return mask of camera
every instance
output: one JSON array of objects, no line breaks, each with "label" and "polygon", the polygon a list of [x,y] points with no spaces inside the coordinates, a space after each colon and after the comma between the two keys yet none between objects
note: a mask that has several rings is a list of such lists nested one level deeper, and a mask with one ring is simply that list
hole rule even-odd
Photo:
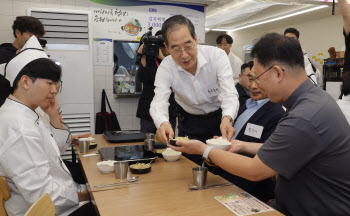
[{"label": "camera", "polygon": [[143,51],[142,49],[142,54],[148,56],[153,56],[155,57],[159,55],[159,49],[160,47],[164,47],[164,41],[162,36],[160,35],[156,36],[152,36],[152,27],[150,27],[148,32],[142,37],[142,41],[144,44]]}]

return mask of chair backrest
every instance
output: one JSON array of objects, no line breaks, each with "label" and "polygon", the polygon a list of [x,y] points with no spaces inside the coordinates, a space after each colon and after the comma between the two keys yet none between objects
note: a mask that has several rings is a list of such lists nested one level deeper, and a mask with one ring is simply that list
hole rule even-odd
[{"label": "chair backrest", "polygon": [[5,177],[0,177],[0,215],[8,216],[7,215],[4,205],[4,201],[8,200],[11,194],[10,191],[8,184]]},{"label": "chair backrest", "polygon": [[27,211],[24,216],[39,216],[37,215],[44,216],[55,216],[55,208],[53,203],[48,193],[46,193],[38,199]]}]

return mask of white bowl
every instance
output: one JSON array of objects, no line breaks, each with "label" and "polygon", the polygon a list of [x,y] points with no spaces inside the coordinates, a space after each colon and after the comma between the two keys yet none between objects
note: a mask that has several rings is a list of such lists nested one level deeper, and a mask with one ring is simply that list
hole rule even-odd
[{"label": "white bowl", "polygon": [[[212,139],[206,140],[207,145],[209,146],[213,146],[214,148],[221,149],[226,151],[231,146],[231,142],[230,142],[227,140],[222,139],[222,137],[216,139]],[[217,143],[220,142],[222,143]]]},{"label": "white bowl", "polygon": [[114,161],[101,161],[97,163],[97,166],[100,171],[100,172],[105,173],[110,173],[114,172]]},{"label": "white bowl", "polygon": [[167,160],[169,162],[173,162],[179,159],[182,153],[169,148],[167,148],[167,150],[163,152],[162,153],[163,156],[165,160]]}]

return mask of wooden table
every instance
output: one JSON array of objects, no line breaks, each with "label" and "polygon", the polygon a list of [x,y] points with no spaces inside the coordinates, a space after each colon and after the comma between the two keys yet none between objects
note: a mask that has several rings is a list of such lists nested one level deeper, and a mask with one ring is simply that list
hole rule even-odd
[{"label": "wooden table", "polygon": [[[149,174],[139,174],[139,181],[144,181],[144,183],[130,185],[99,188],[95,188],[94,185],[106,184],[120,181],[114,177],[114,173],[106,174],[100,173],[96,165],[97,162],[101,161],[100,156],[83,157],[80,153],[79,158],[85,174],[93,201],[99,214],[103,216],[122,215],[131,216],[140,215],[144,216],[151,215],[161,216],[182,215],[234,215],[233,213],[214,198],[214,196],[231,194],[232,193],[242,192],[243,190],[233,185],[196,191],[189,191],[188,185],[193,183],[192,168],[198,165],[182,156],[175,162],[167,162],[162,158],[157,158],[152,164],[152,169]],[[95,138],[98,145],[96,149],[87,153],[96,153],[99,148],[115,146],[121,146],[121,144],[109,144],[102,135],[96,135]],[[208,172],[207,181],[207,185],[226,183],[225,179]],[[273,216],[282,214],[277,211],[271,211],[273,212],[261,213],[257,215],[266,215]],[[123,145],[136,145],[141,143],[129,143]]]}]

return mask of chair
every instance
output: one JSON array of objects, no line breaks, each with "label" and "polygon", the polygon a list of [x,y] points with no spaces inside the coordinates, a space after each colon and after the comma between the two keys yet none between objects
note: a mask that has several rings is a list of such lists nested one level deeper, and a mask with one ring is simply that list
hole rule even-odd
[{"label": "chair", "polygon": [[46,193],[38,199],[27,211],[24,216],[55,216],[55,208],[53,203],[48,193]]},{"label": "chair", "polygon": [[4,205],[4,201],[8,200],[11,194],[10,191],[8,184],[5,177],[0,177],[0,209],[0,215],[7,216],[7,214]]}]

